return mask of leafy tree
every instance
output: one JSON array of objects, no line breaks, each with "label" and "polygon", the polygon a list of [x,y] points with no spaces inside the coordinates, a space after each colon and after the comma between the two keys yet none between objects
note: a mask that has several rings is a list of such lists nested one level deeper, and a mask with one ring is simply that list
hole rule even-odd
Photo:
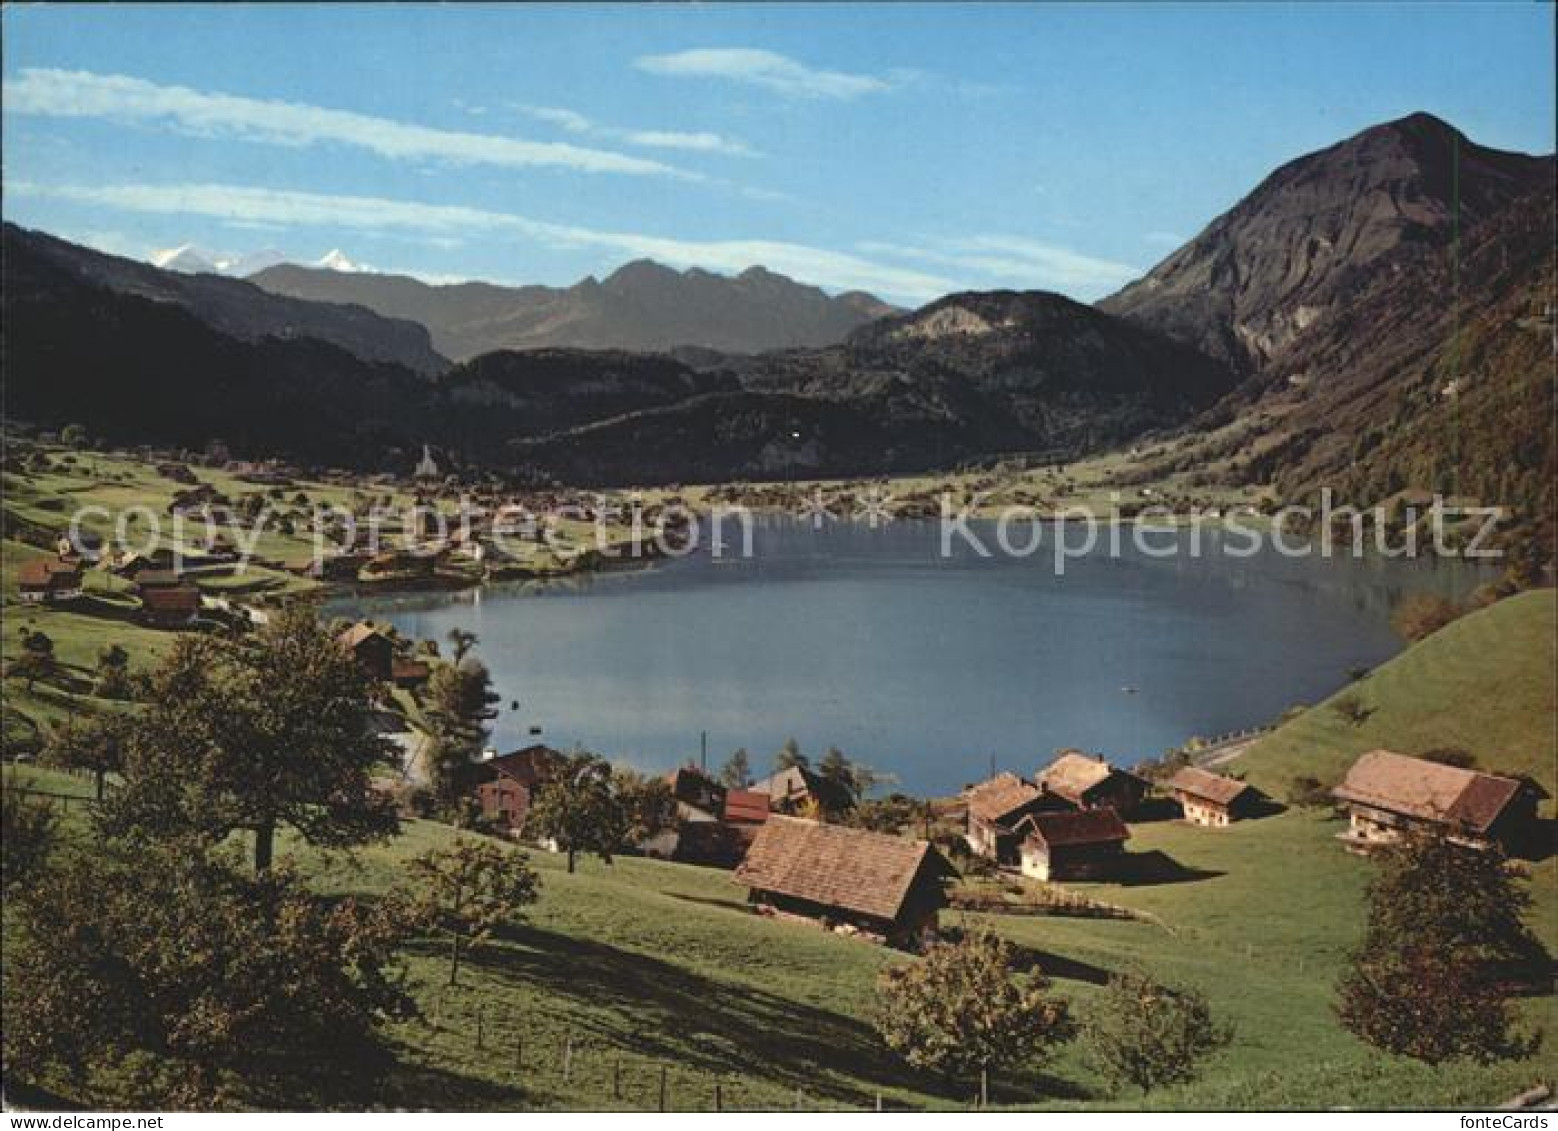
[{"label": "leafy tree", "polygon": [[31,693],[37,681],[51,677],[59,670],[52,639],[42,632],[23,629],[22,653],[10,664],[10,675],[25,680],[27,692]]},{"label": "leafy tree", "polygon": [[500,924],[517,919],[538,896],[540,880],[525,854],[505,850],[494,844],[462,837],[446,848],[432,850],[410,861],[410,874],[423,885],[414,898],[420,921],[450,938],[449,986],[456,985],[462,952],[480,945]]},{"label": "leafy tree", "polygon": [[88,771],[94,775],[96,799],[101,802],[105,795],[105,781],[108,774],[123,771],[125,740],[130,723],[122,718],[110,715],[69,721],[54,731],[44,751],[46,763],[66,769]]},{"label": "leafy tree", "polygon": [[369,728],[372,680],[306,608],[280,611],[254,635],[237,640],[184,636],[148,680],[148,705],[125,730],[123,782],[97,811],[103,831],[111,835],[135,830],[157,838],[194,834],[215,842],[240,829],[254,833],[256,870],[270,866],[277,826],[290,826],[311,844],[343,848],[389,835],[397,827],[392,803],[372,790],[371,776],[390,760],[393,749]]},{"label": "leafy tree", "polygon": [[1454,602],[1437,594],[1420,592],[1407,595],[1394,609],[1392,615],[1392,625],[1398,635],[1408,642],[1417,642],[1457,619],[1465,611]]},{"label": "leafy tree", "polygon": [[237,860],[188,839],[74,857],[52,870],[49,883],[18,889],[7,902],[16,927],[8,927],[5,1056],[8,1078],[28,1079],[53,1070],[111,1078],[134,1106],[165,1108],[295,1105],[298,1087],[314,1073],[327,1081],[360,1074],[371,1061],[373,1029],[387,1017],[407,1015],[412,1007],[391,961],[408,925],[397,904],[323,899],[306,890],[286,867],[250,878],[236,870]]},{"label": "leafy tree", "polygon": [[720,782],[729,789],[748,789],[753,781],[748,753],[745,748],[738,748],[725,763],[720,772]]},{"label": "leafy tree", "polygon": [[1357,695],[1348,694],[1336,699],[1331,705],[1333,711],[1353,726],[1361,726],[1372,715],[1373,710],[1365,705]]},{"label": "leafy tree", "polygon": [[1307,775],[1293,777],[1287,792],[1287,799],[1290,804],[1303,809],[1323,808],[1335,804],[1329,788],[1317,778]]},{"label": "leafy tree", "polygon": [[836,784],[852,802],[857,802],[878,785],[893,780],[890,775],[882,774],[865,764],[852,761],[839,748],[830,746],[818,766],[820,776]]},{"label": "leafy tree", "polygon": [[922,961],[885,968],[879,980],[879,1005],[875,1026],[886,1046],[915,1068],[936,1073],[951,1082],[969,1081],[1004,1065],[1041,1063],[1056,1047],[1074,1037],[1075,1028],[1064,1000],[1044,996],[1049,983],[1037,970],[1021,981],[1012,973],[1013,947],[992,933],[975,933],[957,943],[936,945]]},{"label": "leafy tree", "polygon": [[1369,888],[1369,919],[1365,937],[1339,987],[1338,1015],[1347,1029],[1379,1048],[1434,1064],[1461,1057],[1483,1062],[1529,1054],[1537,1040],[1517,1035],[1507,999],[1516,985],[1546,968],[1547,954],[1522,919],[1530,897],[1515,884],[1496,849],[1480,850],[1460,845],[1442,836],[1415,834],[1383,849],[1378,856],[1379,869]]},{"label": "leafy tree", "polygon": [[620,798],[615,794],[612,767],[598,756],[584,751],[565,756],[563,765],[539,787],[527,817],[527,830],[533,828],[539,837],[555,841],[559,849],[567,854],[567,869],[573,873],[578,852],[593,852],[610,864],[614,850],[625,840],[626,820]]},{"label": "leafy tree", "polygon": [[65,425],[60,432],[60,441],[68,447],[79,449],[84,448],[88,445],[88,433],[86,427],[78,423]]},{"label": "leafy tree", "polygon": [[94,692],[99,697],[111,699],[124,699],[130,696],[131,685],[129,677],[129,653],[117,643],[110,643],[99,650]]},{"label": "leafy tree", "polygon": [[849,825],[882,833],[897,834],[906,830],[917,836],[924,835],[932,815],[931,804],[896,792],[885,799],[864,801],[852,809],[846,820]]},{"label": "leafy tree", "polygon": [[497,716],[500,697],[493,689],[489,670],[481,661],[469,656],[459,662],[437,666],[429,680],[425,712],[434,741],[430,759],[434,792],[446,810],[455,808],[462,782],[460,771],[478,758],[489,733],[489,723]]},{"label": "leafy tree", "polygon": [[58,842],[59,826],[57,817],[47,805],[31,801],[17,788],[5,788],[0,794],[0,871],[4,888],[8,893],[14,885],[25,885],[41,872]]},{"label": "leafy tree", "polygon": [[797,767],[809,767],[809,759],[801,751],[797,740],[793,737],[789,737],[784,742],[775,756],[775,766],[778,771]]},{"label": "leafy tree", "polygon": [[1229,1042],[1231,1033],[1215,1023],[1205,998],[1196,991],[1173,990],[1158,984],[1141,972],[1128,972],[1111,976],[1106,989],[1081,1028],[1089,1053],[1107,1077],[1118,1085],[1132,1085],[1145,1094],[1152,1089],[1193,1079],[1201,1059]]},{"label": "leafy tree", "polygon": [[623,815],[624,844],[631,845],[641,844],[677,827],[679,818],[678,803],[670,785],[663,777],[647,777],[628,769],[618,768],[615,772],[614,790]]},{"label": "leafy tree", "polygon": [[469,652],[479,641],[479,637],[475,632],[454,626],[447,632],[446,637],[451,646],[453,663],[457,667],[463,662]]}]

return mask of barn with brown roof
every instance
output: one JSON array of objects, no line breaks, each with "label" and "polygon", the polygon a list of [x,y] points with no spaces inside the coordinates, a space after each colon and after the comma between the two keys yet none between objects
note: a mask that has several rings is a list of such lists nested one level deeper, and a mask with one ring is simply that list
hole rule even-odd
[{"label": "barn with brown roof", "polygon": [[1090,755],[1075,750],[1063,752],[1037,776],[1037,785],[1045,797],[1044,809],[1081,809],[1111,808],[1128,817],[1142,801],[1149,787],[1144,779],[1109,764],[1102,755]]},{"label": "barn with brown roof", "polygon": [[57,559],[41,558],[25,562],[17,570],[19,595],[22,601],[30,603],[53,603],[74,600],[83,594],[83,573],[78,564]]},{"label": "barn with brown roof", "polygon": [[1545,795],[1534,783],[1486,774],[1380,749],[1363,754],[1350,769],[1341,785],[1331,792],[1349,811],[1349,828],[1342,838],[1350,850],[1364,852],[1380,844],[1394,842],[1405,831],[1415,828],[1438,829],[1461,843],[1478,846],[1498,843],[1506,847],[1523,840],[1535,826],[1537,802]]},{"label": "barn with brown roof", "polygon": [[344,629],[337,637],[337,643],[344,649],[350,652],[367,674],[375,680],[388,681],[394,677],[395,645],[393,640],[370,622],[360,621]]},{"label": "barn with brown roof", "polygon": [[1187,765],[1180,769],[1166,784],[1181,807],[1184,819],[1193,824],[1210,827],[1223,827],[1235,820],[1249,816],[1262,796],[1255,788],[1240,780]]},{"label": "barn with brown roof", "polygon": [[562,764],[563,756],[553,748],[537,744],[479,762],[465,772],[465,787],[473,793],[483,818],[509,835],[516,835],[522,830],[537,788]]},{"label": "barn with brown roof", "polygon": [[955,873],[947,861],[929,842],[773,815],[757,835],[733,879],[750,887],[749,899],[761,913],[809,919],[900,946],[917,946],[936,930],[939,911],[946,903],[943,881]]},{"label": "barn with brown roof", "polygon": [[1015,830],[1016,823],[1026,814],[1035,810],[1042,801],[1043,794],[1037,787],[1007,771],[971,787],[963,793],[967,808],[966,840],[974,853],[1011,865],[1017,864],[1021,837]]},{"label": "barn with brown roof", "polygon": [[1017,829],[1024,837],[1021,847],[1021,870],[1023,874],[1042,881],[1101,879],[1116,875],[1124,860],[1124,845],[1129,836],[1128,830],[1116,811],[1111,808],[1073,811],[1042,811],[1024,816]]},{"label": "barn with brown roof", "polygon": [[194,623],[198,618],[202,604],[199,590],[192,585],[181,584],[173,586],[147,589],[140,594],[141,608],[140,614],[143,622],[154,627],[169,628],[185,627]]}]

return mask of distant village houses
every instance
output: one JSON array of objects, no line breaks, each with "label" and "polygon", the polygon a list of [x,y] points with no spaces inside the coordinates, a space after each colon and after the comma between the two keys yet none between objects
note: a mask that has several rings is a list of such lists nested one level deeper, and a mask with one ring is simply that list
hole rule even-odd
[{"label": "distant village houses", "polygon": [[758,913],[811,921],[841,933],[853,934],[905,948],[918,948],[933,939],[946,901],[944,882],[954,874],[950,863],[926,841],[775,815],[762,826],[733,879],[749,888],[749,900]]},{"label": "distant village houses", "polygon": [[1014,866],[1018,864],[1021,836],[1015,828],[1023,816],[1036,810],[1042,804],[1043,794],[1036,786],[1007,771],[966,789],[964,796],[967,807],[966,839],[972,852],[1003,864]]},{"label": "distant village houses", "polygon": [[83,595],[83,575],[79,564],[58,559],[41,558],[23,563],[17,572],[19,595],[23,602],[35,604],[54,604],[75,600]]},{"label": "distant village houses", "polygon": [[1349,829],[1341,837],[1349,850],[1366,853],[1378,845],[1396,842],[1405,832],[1416,829],[1437,831],[1467,846],[1482,847],[1497,844],[1506,849],[1520,846],[1535,832],[1537,803],[1547,794],[1532,782],[1486,774],[1380,749],[1361,755],[1332,794],[1348,811]]},{"label": "distant village houses", "polygon": [[521,834],[537,790],[563,764],[564,756],[546,745],[537,744],[476,763],[465,771],[464,788],[474,799],[483,820],[507,835],[516,836]]},{"label": "distant village houses", "polygon": [[793,815],[811,815],[844,812],[853,806],[853,799],[843,785],[824,776],[806,766],[794,765],[779,771],[755,783],[751,790],[768,794],[772,812]]}]

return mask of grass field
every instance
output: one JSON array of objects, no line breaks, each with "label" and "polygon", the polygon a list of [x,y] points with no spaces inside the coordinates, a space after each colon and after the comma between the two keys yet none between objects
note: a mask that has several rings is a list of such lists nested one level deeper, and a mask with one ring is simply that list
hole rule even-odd
[{"label": "grass field", "polygon": [[[1550,793],[1558,793],[1555,771],[1558,706],[1555,702],[1555,668],[1558,664],[1558,596],[1549,589],[1520,594],[1463,617],[1409,649],[1323,703],[1303,712],[1257,743],[1237,763],[1249,780],[1281,799],[1294,775],[1312,775],[1328,785],[1339,781],[1357,754],[1382,747],[1413,755],[1451,746],[1475,755],[1478,769],[1531,775]],[[1352,695],[1371,712],[1360,725],[1347,721],[1332,705]]]},{"label": "grass field", "polygon": [[[647,860],[587,861],[570,877],[557,857],[533,852],[545,889],[527,922],[477,951],[456,989],[444,990],[447,957],[433,944],[412,948],[406,959],[426,1019],[393,1025],[387,1034],[399,1067],[374,1096],[387,1106],[471,1108],[656,1108],[663,1067],[670,1107],[682,1111],[723,1107],[791,1108],[843,1107],[940,1107],[968,1103],[904,1069],[880,1049],[870,1027],[875,977],[884,964],[912,960],[865,943],[754,917],[726,872]],[[1233,1043],[1209,1062],[1200,1080],[1145,1097],[1111,1092],[1075,1046],[1044,1070],[996,1078],[994,1100],[1004,1106],[1192,1108],[1458,1106],[1492,1104],[1553,1075],[1551,1056],[1493,1066],[1451,1065],[1437,1069],[1376,1053],[1344,1032],[1331,1015],[1332,986],[1363,925],[1362,895],[1371,864],[1345,853],[1333,839],[1340,823],[1293,812],[1217,831],[1164,822],[1134,825],[1132,851],[1166,853],[1185,869],[1182,882],[1149,886],[1087,885],[1088,893],[1151,915],[1150,921],[952,915],[951,923],[986,923],[1020,944],[1082,1013],[1108,973],[1135,964],[1170,984],[1199,986],[1234,1029]],[[321,887],[334,891],[381,892],[397,881],[408,858],[455,835],[443,825],[412,821],[398,839],[345,858],[286,844]],[[1527,881],[1537,900],[1532,922],[1550,947],[1558,947],[1558,865],[1549,859]],[[54,791],[88,792],[88,781],[25,769],[20,780]],[[1552,997],[1524,1005],[1531,1022],[1554,1028]],[[362,1102],[344,1081],[340,1093],[309,1102]],[[110,1102],[111,1081],[86,1094]]]}]

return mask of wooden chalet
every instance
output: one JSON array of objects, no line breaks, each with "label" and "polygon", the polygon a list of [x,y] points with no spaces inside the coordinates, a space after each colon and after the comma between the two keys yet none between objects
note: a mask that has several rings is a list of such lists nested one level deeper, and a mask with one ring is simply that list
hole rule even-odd
[{"label": "wooden chalet", "polygon": [[823,813],[839,813],[853,807],[853,800],[848,790],[807,767],[796,765],[779,771],[755,783],[752,789],[769,795],[772,812],[792,815],[808,813],[813,807]]},{"label": "wooden chalet", "polygon": [[1165,783],[1180,806],[1185,820],[1193,824],[1210,827],[1221,827],[1249,815],[1263,796],[1254,787],[1234,778],[1186,765]]},{"label": "wooden chalet", "polygon": [[946,903],[943,881],[953,874],[951,866],[929,842],[775,815],[762,826],[733,878],[749,888],[749,900],[761,914],[808,919],[835,930],[858,934],[896,946],[917,947],[935,934],[940,910]]},{"label": "wooden chalet", "polygon": [[19,595],[23,602],[35,604],[51,604],[75,600],[83,595],[83,573],[79,564],[58,559],[41,558],[22,563],[17,572]]},{"label": "wooden chalet", "polygon": [[1038,811],[1024,816],[1016,828],[1023,838],[1020,848],[1021,871],[1024,875],[1043,881],[1104,879],[1117,875],[1124,860],[1124,846],[1130,833],[1115,809],[1105,808],[1064,811]]},{"label": "wooden chalet", "polygon": [[1039,808],[1051,810],[1084,810],[1111,808],[1123,816],[1129,816],[1141,802],[1149,790],[1149,784],[1138,776],[1110,765],[1102,755],[1090,755],[1077,751],[1064,751],[1037,776],[1037,785],[1044,797]]},{"label": "wooden chalet", "polygon": [[538,744],[487,759],[472,766],[465,773],[466,790],[475,798],[483,819],[512,837],[521,833],[536,790],[562,765],[563,755],[549,747]]},{"label": "wooden chalet", "polygon": [[966,789],[964,796],[967,807],[966,839],[973,852],[1003,864],[1016,865],[1021,837],[1015,830],[1016,823],[1028,813],[1036,810],[1044,796],[1037,787],[1008,771]]},{"label": "wooden chalet", "polygon": [[1482,848],[1495,843],[1506,848],[1523,843],[1535,828],[1537,803],[1546,793],[1533,783],[1454,767],[1381,749],[1362,754],[1332,794],[1349,811],[1349,830],[1341,837],[1349,850],[1366,853],[1378,845],[1394,842],[1411,829],[1436,830],[1463,844]]},{"label": "wooden chalet", "polygon": [[394,641],[370,622],[360,621],[343,630],[337,637],[337,643],[354,657],[372,679],[389,682],[394,677],[395,655],[396,650]]},{"label": "wooden chalet", "polygon": [[160,586],[142,590],[140,594],[141,607],[140,614],[143,622],[153,627],[166,628],[188,627],[197,620],[202,605],[200,591],[192,585],[182,583],[172,586]]}]

